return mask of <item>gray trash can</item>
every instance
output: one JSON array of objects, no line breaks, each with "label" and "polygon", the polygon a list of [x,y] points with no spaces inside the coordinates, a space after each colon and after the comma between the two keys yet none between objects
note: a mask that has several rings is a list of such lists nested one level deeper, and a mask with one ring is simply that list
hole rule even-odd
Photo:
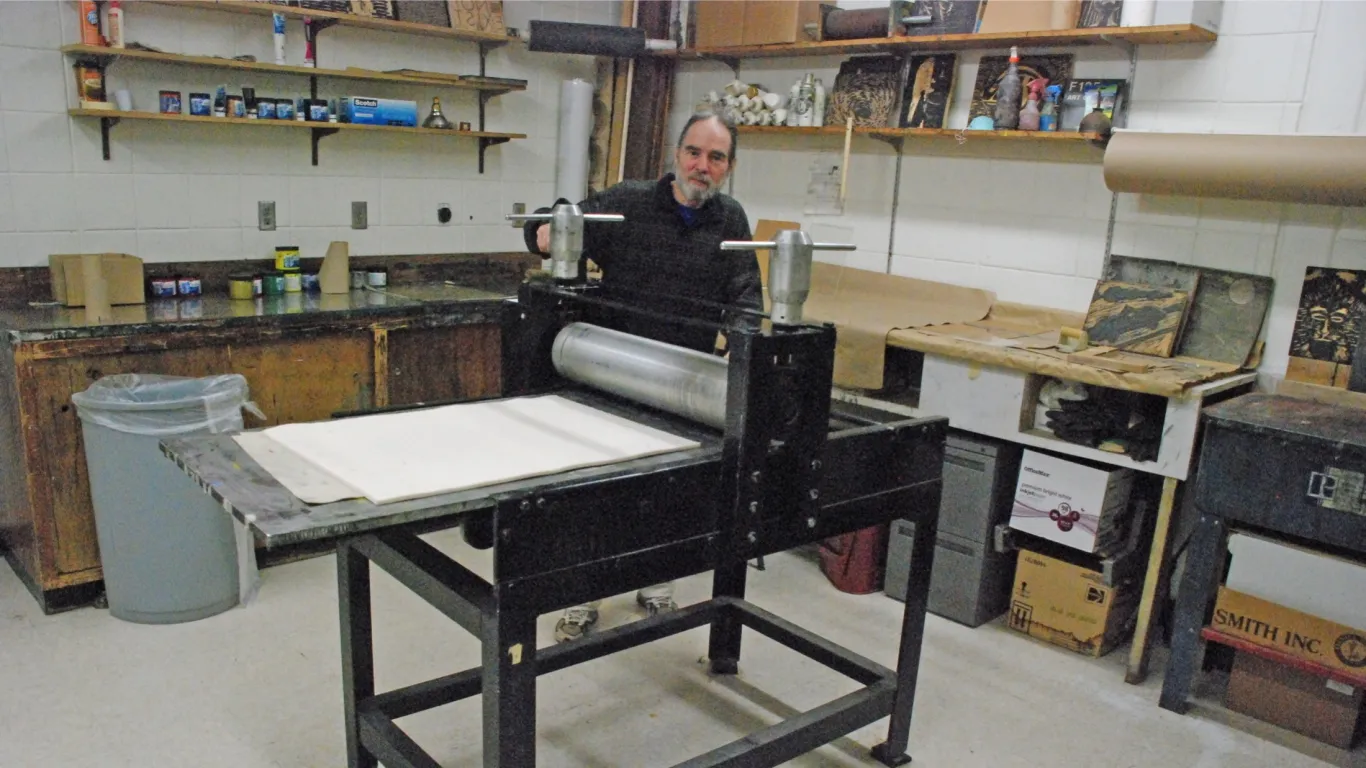
[{"label": "gray trash can", "polygon": [[256,409],[249,403],[247,381],[237,374],[194,378],[119,373],[99,379],[87,390],[73,395],[81,421],[98,540],[109,609],[115,617],[135,623],[163,624],[193,621],[225,611],[239,602],[237,553],[233,525],[228,513],[160,451],[159,442],[165,437],[240,431],[243,427],[242,408]]}]

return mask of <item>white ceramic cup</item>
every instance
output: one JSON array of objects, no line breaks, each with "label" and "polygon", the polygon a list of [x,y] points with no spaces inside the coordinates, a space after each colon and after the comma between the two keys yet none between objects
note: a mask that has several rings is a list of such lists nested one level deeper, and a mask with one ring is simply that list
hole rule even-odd
[{"label": "white ceramic cup", "polygon": [[121,111],[132,111],[132,101],[130,91],[125,89],[115,90],[114,96],[117,109]]},{"label": "white ceramic cup", "polygon": [[763,95],[762,99],[767,108],[771,110],[777,109],[781,106],[783,99],[780,94],[770,92]]},{"label": "white ceramic cup", "polygon": [[786,122],[788,111],[780,108],[775,110],[771,113],[774,125],[784,125]]}]

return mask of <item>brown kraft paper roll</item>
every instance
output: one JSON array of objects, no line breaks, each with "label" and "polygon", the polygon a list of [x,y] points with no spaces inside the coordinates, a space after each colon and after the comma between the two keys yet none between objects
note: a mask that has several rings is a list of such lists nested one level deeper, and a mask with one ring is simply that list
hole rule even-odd
[{"label": "brown kraft paper roll", "polygon": [[1117,131],[1109,141],[1102,164],[1107,188],[1119,192],[1353,206],[1366,205],[1366,136],[1240,135],[1157,133]]}]

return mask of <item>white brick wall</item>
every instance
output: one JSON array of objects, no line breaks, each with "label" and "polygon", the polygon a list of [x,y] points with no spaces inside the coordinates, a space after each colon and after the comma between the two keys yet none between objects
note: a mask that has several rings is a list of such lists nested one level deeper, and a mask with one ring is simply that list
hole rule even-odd
[{"label": "white brick wall", "polygon": [[[973,157],[968,150],[907,142],[891,266],[892,273],[992,289],[1000,299],[1084,311],[1103,265],[1110,200],[1098,163],[1051,162],[1043,154],[1009,149],[1011,158]],[[1343,0],[1225,0],[1219,41],[1214,45],[1142,46],[1129,118],[1134,129],[1177,132],[1272,133],[1366,133],[1366,3]],[[1264,372],[1284,373],[1289,336],[1305,267],[1313,264],[1366,270],[1366,214],[1362,210],[1120,194],[1112,252],[1274,276],[1278,282],[1265,334]],[[746,136],[741,146],[734,191],[753,219],[778,218],[852,228],[860,245],[858,267],[886,270],[893,154],[876,140],[855,140],[850,167],[850,202],[843,217],[808,217],[801,215],[809,158],[818,151],[839,153],[841,138],[800,139]],[[842,57],[745,61],[740,77],[784,92],[799,75],[812,70],[830,87]],[[731,70],[715,62],[685,64],[679,76],[672,115],[675,133],[697,100],[731,80]],[[1115,47],[1074,48],[1077,77],[1128,77],[1127,55]],[[948,127],[965,126],[979,52],[961,53]]]},{"label": "white brick wall", "polygon": [[[3,0],[0,11],[0,266],[44,266],[49,253],[99,249],[132,252],[149,261],[263,258],[281,244],[300,244],[305,256],[321,256],[330,240],[347,239],[357,254],[522,250],[520,233],[498,221],[516,201],[536,206],[550,202],[553,185],[559,82],[572,77],[595,78],[593,58],[528,53],[523,45],[507,45],[489,54],[489,75],[526,78],[528,90],[491,99],[487,111],[488,129],[527,133],[530,138],[489,149],[485,174],[479,175],[473,140],[342,132],[321,141],[319,167],[311,166],[307,131],[126,121],[112,129],[112,160],[102,160],[98,120],[68,118],[65,110],[76,105],[71,62],[57,49],[79,39],[74,3],[55,0]],[[125,2],[128,38],[169,52],[226,56],[251,54],[263,61],[273,61],[270,18]],[[419,68],[456,73],[478,73],[477,47],[472,44],[338,27],[320,34],[321,67]],[[154,111],[160,89],[212,92],[218,84],[253,85],[260,96],[306,96],[307,78],[123,61],[109,68],[108,89],[129,88],[136,109]],[[319,91],[328,98],[350,93],[417,100],[423,116],[436,94],[451,120],[477,122],[477,100],[472,92],[323,79]],[[508,26],[524,27],[533,18],[616,24],[621,4],[612,0],[550,1],[511,0],[504,5]],[[258,200],[276,202],[277,230],[261,233],[256,226]],[[291,19],[287,35],[289,62],[300,63],[303,50],[302,25]],[[369,230],[350,230],[350,202],[368,201]],[[451,203],[455,220],[443,227],[436,218],[437,203]]]}]

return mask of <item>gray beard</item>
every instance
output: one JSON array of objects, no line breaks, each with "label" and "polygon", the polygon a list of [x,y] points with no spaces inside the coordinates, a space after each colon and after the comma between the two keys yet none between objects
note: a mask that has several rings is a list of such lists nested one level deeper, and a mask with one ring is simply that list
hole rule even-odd
[{"label": "gray beard", "polygon": [[706,188],[701,190],[686,182],[684,174],[676,166],[675,171],[675,184],[686,200],[699,206],[705,203],[716,195],[719,190],[719,184],[709,184]]}]

